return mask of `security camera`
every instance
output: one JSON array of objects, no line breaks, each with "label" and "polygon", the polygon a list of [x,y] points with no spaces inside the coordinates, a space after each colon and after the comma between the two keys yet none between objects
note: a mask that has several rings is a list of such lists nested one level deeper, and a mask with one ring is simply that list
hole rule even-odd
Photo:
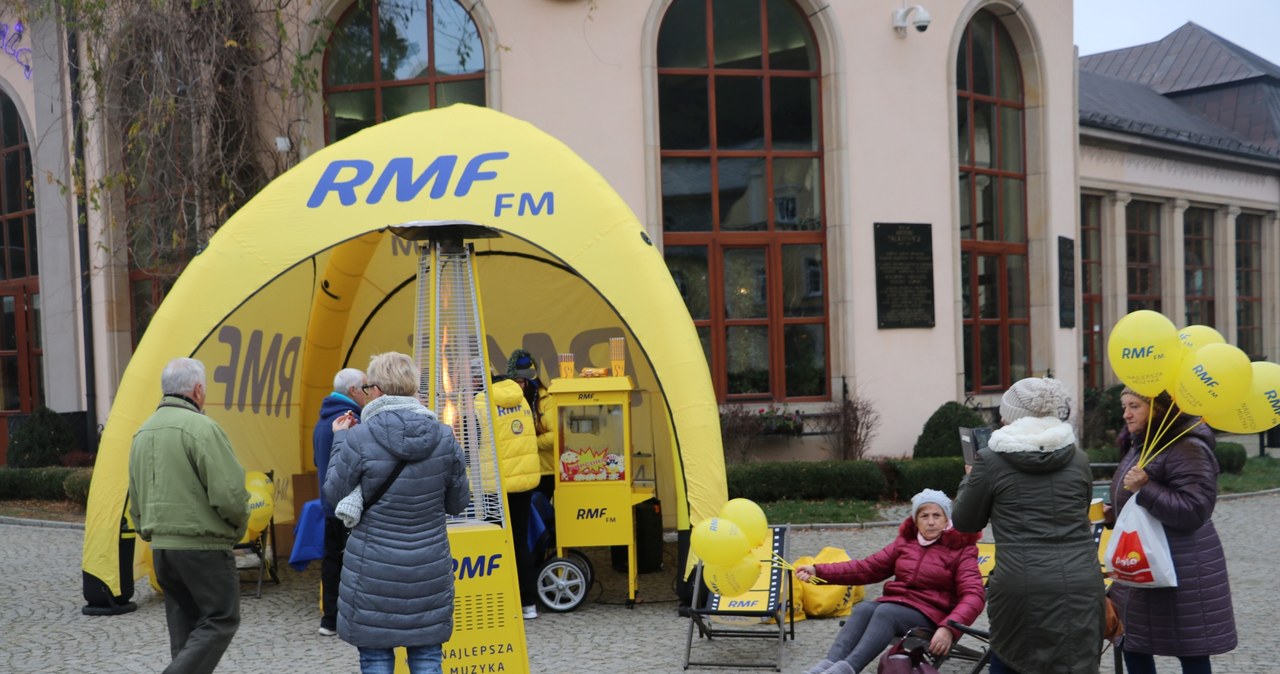
[{"label": "security camera", "polygon": [[913,26],[917,32],[926,32],[931,22],[931,17],[927,10],[920,5],[910,6],[892,11],[892,25],[900,37],[905,37],[908,23]]}]

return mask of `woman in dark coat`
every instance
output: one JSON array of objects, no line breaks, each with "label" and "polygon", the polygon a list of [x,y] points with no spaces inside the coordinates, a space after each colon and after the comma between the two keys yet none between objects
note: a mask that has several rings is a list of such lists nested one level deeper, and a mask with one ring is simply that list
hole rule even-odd
[{"label": "woman in dark coat", "polygon": [[995,564],[987,587],[992,651],[991,673],[1016,672],[1027,674],[1098,672],[1105,616],[1103,580],[1088,514],[1093,491],[1088,456],[1078,447],[1069,419],[1069,402],[1065,387],[1058,380],[1030,378],[1017,381],[1003,396],[1000,411],[1005,425],[992,434],[987,448],[978,452],[968,475],[962,480],[954,506],[953,523],[959,531],[979,532],[990,522],[995,544]]},{"label": "woman in dark coat", "polygon": [[450,639],[453,626],[454,579],[445,515],[462,513],[471,496],[463,459],[452,432],[414,397],[420,379],[418,368],[407,354],[390,353],[374,356],[367,372],[369,402],[363,407],[360,424],[347,415],[333,421],[334,437],[330,463],[324,486],[326,501],[337,503],[358,486],[367,498],[375,494],[402,460],[406,466],[381,497],[362,513],[347,542],[339,592],[338,635],[359,649],[362,673],[392,674],[394,667],[394,647],[406,647],[410,673],[441,673],[442,645]]},{"label": "woman in dark coat", "polygon": [[1214,433],[1197,419],[1180,413],[1154,443],[1157,454],[1142,468],[1137,467],[1151,416],[1151,433],[1155,435],[1172,403],[1166,392],[1152,401],[1126,388],[1121,397],[1127,436],[1125,451],[1111,486],[1112,514],[1118,515],[1129,502],[1136,500],[1163,524],[1177,576],[1178,587],[1150,589],[1114,586],[1113,591],[1125,630],[1122,646],[1127,670],[1133,674],[1154,674],[1154,655],[1179,657],[1184,674],[1211,672],[1210,656],[1234,650],[1237,640],[1225,555],[1211,517],[1216,503],[1219,466],[1213,451]]},{"label": "woman in dark coat", "polygon": [[860,603],[840,631],[824,659],[805,674],[857,674],[885,649],[894,638],[913,628],[926,627],[934,631],[929,650],[936,655],[947,655],[957,633],[947,624],[951,620],[969,626],[981,613],[985,603],[983,586],[977,560],[980,534],[962,533],[950,528],[951,501],[943,492],[926,488],[912,499],[911,516],[900,525],[898,538],[883,549],[864,559],[827,564],[801,565],[795,569],[801,581],[816,577],[840,585],[864,585],[887,580],[883,594],[877,601]]}]

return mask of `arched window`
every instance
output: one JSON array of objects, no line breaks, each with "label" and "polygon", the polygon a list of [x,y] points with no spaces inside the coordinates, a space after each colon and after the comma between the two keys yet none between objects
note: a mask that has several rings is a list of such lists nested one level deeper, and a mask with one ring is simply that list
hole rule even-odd
[{"label": "arched window", "polygon": [[326,141],[331,144],[367,127],[413,112],[446,106],[455,103],[485,104],[484,75],[484,51],[475,21],[456,0],[408,0],[393,2],[370,1],[354,3],[335,26],[325,53],[323,81],[326,106]]},{"label": "arched window", "polygon": [[33,411],[43,400],[42,346],[36,226],[31,153],[23,122],[13,101],[0,91],[0,416]]},{"label": "arched window", "polygon": [[674,0],[662,21],[657,49],[664,255],[692,316],[704,346],[719,399],[821,399],[828,396],[826,268],[819,63],[814,37],[803,12],[787,0]]},{"label": "arched window", "polygon": [[957,99],[962,312],[965,388],[966,392],[1001,391],[1029,373],[1031,355],[1027,233],[1023,79],[1018,55],[1006,30],[992,14],[980,10],[966,27],[957,58]]}]

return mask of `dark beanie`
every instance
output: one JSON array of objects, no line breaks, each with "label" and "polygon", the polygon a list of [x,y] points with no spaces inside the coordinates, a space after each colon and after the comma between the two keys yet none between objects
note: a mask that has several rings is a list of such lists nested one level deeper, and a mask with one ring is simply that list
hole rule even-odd
[{"label": "dark beanie", "polygon": [[513,378],[522,378],[528,380],[536,379],[537,375],[537,368],[531,355],[527,350],[521,349],[516,349],[510,356],[508,362],[507,375]]}]

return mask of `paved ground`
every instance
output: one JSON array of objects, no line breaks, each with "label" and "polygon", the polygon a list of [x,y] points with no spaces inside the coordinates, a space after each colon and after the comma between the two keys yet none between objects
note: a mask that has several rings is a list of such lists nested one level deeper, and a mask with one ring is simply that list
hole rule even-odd
[{"label": "paved ground", "polygon": [[[4,569],[0,590],[0,672],[159,672],[168,659],[162,600],[143,583],[135,594],[140,610],[124,616],[88,617],[81,615],[80,559],[82,530],[0,523],[0,568]],[[605,559],[595,565],[600,581],[587,604],[568,614],[546,614],[528,623],[531,671],[553,673],[673,673],[681,671],[688,621],[677,616],[669,572],[642,575],[641,604],[631,610],[617,603],[625,591],[625,577],[612,571]],[[1280,603],[1275,602],[1275,561],[1280,555],[1280,540],[1269,527],[1280,510],[1280,493],[1221,500],[1215,518],[1228,554],[1241,646],[1234,652],[1214,659],[1219,673],[1259,674],[1275,671],[1280,646]],[[218,671],[225,672],[357,672],[356,650],[338,639],[318,636],[318,568],[315,564],[303,574],[282,566],[282,584],[266,587],[262,598],[244,597],[242,626]],[[797,530],[791,536],[791,558],[814,553],[828,544],[843,547],[856,556],[865,556],[891,541],[895,529],[893,528]],[[796,640],[786,643],[783,672],[800,673],[823,655],[838,626],[836,620],[809,620],[796,624]],[[739,639],[713,641],[695,640],[694,647],[701,658],[767,657],[776,642]],[[1176,664],[1161,663],[1162,671],[1177,671]],[[879,587],[867,589],[869,598],[879,595]],[[727,666],[716,671],[746,671]],[[1102,671],[1111,672],[1109,657]],[[964,671],[950,666],[945,672]]]}]

